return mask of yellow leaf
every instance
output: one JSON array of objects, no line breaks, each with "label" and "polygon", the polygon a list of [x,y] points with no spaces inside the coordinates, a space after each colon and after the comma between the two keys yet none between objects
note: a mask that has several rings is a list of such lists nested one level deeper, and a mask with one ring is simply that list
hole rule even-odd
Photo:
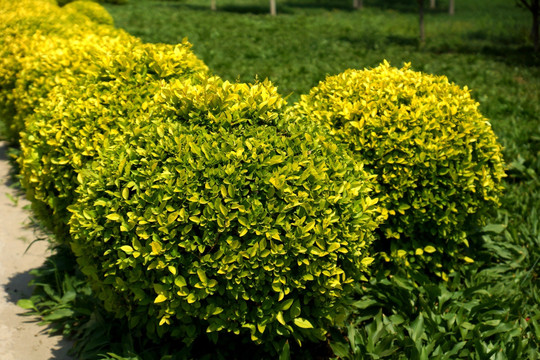
[{"label": "yellow leaf", "polygon": [[113,213],[108,215],[107,214],[106,218],[113,221],[119,221],[121,220],[121,216],[120,215],[116,213]]},{"label": "yellow leaf", "polygon": [[152,241],[150,245],[152,249],[152,255],[157,255],[161,252],[162,248],[161,244],[155,241]]},{"label": "yellow leaf", "polygon": [[155,298],[154,303],[159,303],[163,302],[167,300],[167,297],[164,295],[162,294],[160,294]]},{"label": "yellow leaf", "polygon": [[207,279],[206,275],[204,271],[200,269],[197,269],[197,274],[199,278],[202,283],[207,283]]},{"label": "yellow leaf", "polygon": [[281,323],[282,325],[286,325],[286,323],[283,317],[283,315],[281,311],[277,314],[276,318],[280,324]]},{"label": "yellow leaf", "polygon": [[159,323],[159,326],[161,326],[166,323],[166,324],[170,325],[170,321],[168,316],[164,316],[164,318],[163,316]]},{"label": "yellow leaf", "polygon": [[436,248],[430,245],[429,245],[425,247],[424,250],[425,252],[430,253],[434,253],[436,250]]},{"label": "yellow leaf", "polygon": [[361,260],[361,263],[366,266],[371,264],[374,260],[374,258],[372,257],[366,257]]},{"label": "yellow leaf", "polygon": [[121,246],[120,249],[126,253],[129,254],[133,253],[133,249],[132,247],[128,245],[123,245],[125,246]]},{"label": "yellow leaf", "polygon": [[296,325],[301,328],[313,328],[313,326],[308,320],[301,318],[296,318],[293,320],[295,324]]}]

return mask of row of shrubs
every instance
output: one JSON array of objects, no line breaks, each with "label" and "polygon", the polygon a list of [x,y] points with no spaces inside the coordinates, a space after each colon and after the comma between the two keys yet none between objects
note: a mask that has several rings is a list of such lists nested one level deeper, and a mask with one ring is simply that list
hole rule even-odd
[{"label": "row of shrubs", "polygon": [[445,279],[453,263],[474,261],[466,253],[468,233],[484,223],[489,210],[497,206],[504,174],[500,148],[487,120],[481,115],[469,92],[441,78],[412,71],[408,65],[399,70],[385,63],[371,70],[351,70],[328,78],[290,107],[271,82],[231,83],[216,76],[193,53],[187,40],[177,45],[147,44],[113,27],[110,15],[96,2],[76,1],[62,7],[49,0],[0,1],[0,112],[9,141],[20,146],[20,178],[36,214],[61,244],[69,245],[106,309],[128,320],[131,327],[156,340],[165,335],[190,343],[205,332],[215,339],[219,333],[249,334],[253,342],[266,344],[271,352],[288,339],[323,340],[329,328],[344,322],[348,294],[375,271],[388,271],[397,266],[417,266]]}]

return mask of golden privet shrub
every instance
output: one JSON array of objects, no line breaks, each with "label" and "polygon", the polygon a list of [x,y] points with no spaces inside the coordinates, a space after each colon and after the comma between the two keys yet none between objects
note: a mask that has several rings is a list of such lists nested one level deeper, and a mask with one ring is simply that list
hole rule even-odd
[{"label": "golden privet shrub", "polygon": [[164,88],[163,100],[169,111],[168,120],[155,120],[125,144],[108,148],[81,173],[76,204],[70,207],[73,248],[83,272],[89,276],[96,291],[108,309],[128,318],[132,326],[146,327],[148,336],[155,337],[166,333],[190,343],[200,333],[248,333],[253,341],[271,346],[292,337],[298,340],[322,338],[330,326],[343,321],[346,297],[365,273],[370,262],[369,247],[383,212],[369,196],[372,177],[342,149],[322,135],[291,127],[279,128],[275,126],[283,116],[284,101],[269,82],[252,85],[233,84],[213,78],[199,85],[186,86],[186,82],[177,81]]},{"label": "golden privet shrub", "polygon": [[[2,11],[0,15],[0,116],[5,124],[7,140],[15,144],[19,139],[19,134],[25,127],[26,119],[47,95],[48,91],[55,86],[58,76],[72,76],[86,71],[92,62],[91,58],[84,58],[84,49],[80,48],[86,37],[86,46],[98,47],[112,37],[128,42],[139,41],[122,31],[114,29],[109,26],[97,25],[84,15],[71,11],[65,11],[45,0],[22,0],[15,2],[0,0]],[[76,56],[72,50],[79,51]],[[95,37],[91,41],[88,37]],[[63,53],[64,48],[68,53]]]},{"label": "golden privet shrub", "polygon": [[408,65],[399,70],[385,63],[375,68],[367,70],[348,70],[341,74],[329,77],[301,98],[291,111],[291,119],[300,118],[304,121],[315,122],[325,127],[334,138],[349,145],[365,165],[365,169],[377,176],[379,197],[389,212],[389,219],[380,227],[383,237],[391,240],[392,250],[405,249],[419,255],[436,251],[453,253],[457,244],[466,242],[465,231],[484,223],[486,212],[498,204],[502,188],[501,180],[504,175],[501,147],[498,143],[489,123],[478,111],[478,104],[471,98],[469,90],[450,83],[446,77],[429,75],[411,70]]},{"label": "golden privet shrub", "polygon": [[62,243],[68,239],[67,224],[69,214],[65,208],[72,202],[78,169],[94,155],[96,147],[107,146],[109,137],[119,142],[124,133],[129,137],[130,131],[124,130],[146,119],[156,112],[152,105],[154,96],[159,93],[160,81],[189,77],[193,74],[205,74],[209,70],[193,53],[187,40],[177,45],[142,44],[140,40],[110,26],[94,23],[78,12],[76,6],[62,8],[40,0],[23,0],[14,4],[5,4],[6,12],[0,14],[2,32],[0,36],[0,62],[0,112],[10,141],[22,145],[19,161],[21,168],[21,180],[38,218]]},{"label": "golden privet shrub", "polygon": [[[47,96],[29,119],[21,136],[22,155],[19,160],[21,172],[21,181],[27,192],[27,197],[32,200],[34,212],[61,243],[70,237],[66,227],[70,216],[66,209],[73,201],[78,171],[96,155],[96,149],[121,141],[132,134],[133,129],[157,115],[161,110],[154,105],[154,96],[160,92],[161,81],[188,78],[194,74],[206,76],[207,68],[192,52],[190,44],[186,42],[175,46],[144,44],[123,39],[87,36],[81,39],[67,41],[53,51],[62,53],[72,64],[72,71],[56,75],[54,88],[47,91]],[[84,68],[84,73],[74,72],[79,67]],[[46,73],[52,69],[46,68],[38,71]],[[44,65],[40,64],[35,67],[34,72]]]},{"label": "golden privet shrub", "polygon": [[83,15],[87,17],[92,21],[99,24],[112,25],[115,23],[111,15],[99,4],[93,1],[83,0],[78,0],[67,4],[62,8],[64,11],[71,12]]}]

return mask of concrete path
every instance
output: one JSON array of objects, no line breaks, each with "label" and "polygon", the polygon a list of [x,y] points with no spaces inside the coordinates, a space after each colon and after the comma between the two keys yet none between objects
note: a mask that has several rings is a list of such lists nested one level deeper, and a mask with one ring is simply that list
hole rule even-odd
[{"label": "concrete path", "polygon": [[35,317],[21,316],[26,311],[16,306],[17,300],[31,296],[31,290],[27,285],[32,276],[28,272],[42,265],[49,253],[47,241],[39,241],[35,243],[25,252],[29,244],[38,237],[34,230],[24,225],[29,222],[28,217],[29,213],[24,208],[28,203],[21,194],[9,187],[10,173],[10,167],[6,153],[7,148],[5,143],[0,142],[0,360],[28,360],[71,359],[66,354],[71,345],[60,336],[50,336],[46,327],[37,325]]}]

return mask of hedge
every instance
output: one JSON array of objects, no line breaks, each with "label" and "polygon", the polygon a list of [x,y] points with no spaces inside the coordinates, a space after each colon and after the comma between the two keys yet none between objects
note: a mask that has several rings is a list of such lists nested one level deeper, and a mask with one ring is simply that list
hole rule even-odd
[{"label": "hedge", "polygon": [[370,70],[351,70],[328,78],[290,107],[269,80],[253,84],[231,83],[212,75],[204,63],[194,55],[187,40],[177,45],[147,44],[112,26],[112,19],[98,3],[77,1],[60,8],[52,0],[1,1],[0,26],[0,114],[9,141],[20,146],[21,181],[38,217],[61,243],[69,245],[104,306],[156,341],[166,334],[190,343],[203,333],[249,334],[254,343],[281,344],[292,336],[296,341],[321,340],[332,326],[342,324],[347,308],[347,297],[359,283],[370,278],[369,264],[377,257],[407,266],[419,256],[416,266],[427,268],[434,262],[439,276],[445,277],[444,256],[465,261],[466,234],[483,224],[490,209],[498,205],[504,171],[499,144],[468,90],[449,83],[448,79],[392,67],[387,63]]}]

